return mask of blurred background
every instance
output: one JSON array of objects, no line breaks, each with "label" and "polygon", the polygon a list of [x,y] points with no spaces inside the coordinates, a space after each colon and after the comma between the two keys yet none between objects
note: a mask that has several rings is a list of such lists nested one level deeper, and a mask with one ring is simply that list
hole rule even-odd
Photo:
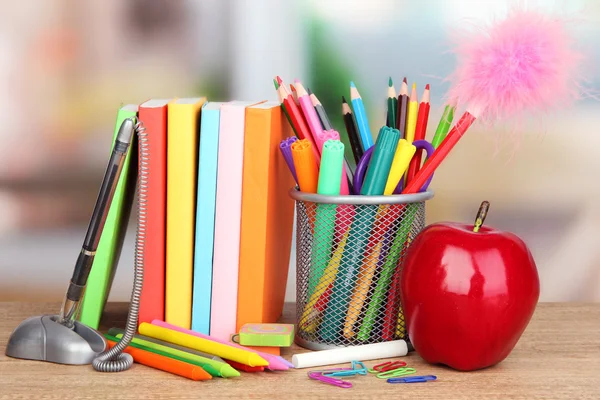
[{"label": "blurred background", "polygon": [[[124,104],[138,104],[150,98],[207,96],[211,100],[277,100],[271,79],[278,74],[288,83],[299,77],[322,101],[336,129],[344,130],[341,115],[341,95],[349,96],[349,81],[354,80],[365,102],[373,133],[384,123],[387,82],[391,75],[398,90],[403,76],[416,83],[420,97],[426,82],[432,85],[432,106],[427,139],[431,139],[441,113],[447,84],[443,80],[455,67],[447,38],[454,28],[473,18],[487,21],[506,12],[508,1],[449,0],[208,0],[186,1],[150,0],[48,0],[33,2],[4,2],[0,19],[0,281],[0,300],[61,300],[80,248],[108,158],[117,109]],[[476,123],[436,173],[432,186],[437,195],[427,204],[428,223],[446,220],[472,222],[482,199],[492,203],[486,224],[516,233],[530,246],[541,276],[541,301],[600,301],[600,159],[593,149],[600,148],[600,101],[588,97],[562,112],[529,121],[521,128],[516,146],[509,125],[488,129]],[[547,10],[586,15],[589,23],[578,32],[590,65],[587,86],[600,89],[600,3],[594,0],[538,1],[534,3]],[[128,300],[131,290],[135,223],[132,219],[109,300]],[[293,253],[286,299],[295,298],[295,266]]]}]

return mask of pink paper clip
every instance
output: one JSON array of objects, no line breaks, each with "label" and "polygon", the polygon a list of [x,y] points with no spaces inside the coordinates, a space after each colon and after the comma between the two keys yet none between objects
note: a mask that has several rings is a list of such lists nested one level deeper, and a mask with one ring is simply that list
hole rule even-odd
[{"label": "pink paper clip", "polygon": [[328,384],[342,388],[350,388],[354,385],[350,382],[330,377],[324,376],[321,374],[326,371],[310,371],[308,375],[310,379],[318,380],[324,383]]}]

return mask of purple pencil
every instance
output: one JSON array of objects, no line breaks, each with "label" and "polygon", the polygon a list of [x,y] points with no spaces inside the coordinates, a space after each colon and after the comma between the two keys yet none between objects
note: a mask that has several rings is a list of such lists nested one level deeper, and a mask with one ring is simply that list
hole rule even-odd
[{"label": "purple pencil", "polygon": [[291,146],[294,142],[298,140],[297,137],[293,136],[285,139],[281,141],[280,146],[279,146],[282,154],[297,184],[298,184],[298,181],[295,168],[291,151]]}]

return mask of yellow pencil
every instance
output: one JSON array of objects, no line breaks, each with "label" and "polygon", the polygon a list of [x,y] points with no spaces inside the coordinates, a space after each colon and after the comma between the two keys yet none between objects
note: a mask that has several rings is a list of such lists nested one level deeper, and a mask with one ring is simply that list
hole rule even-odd
[{"label": "yellow pencil", "polygon": [[143,322],[139,327],[139,333],[143,335],[200,351],[251,366],[269,366],[268,362],[257,354],[249,351],[230,346],[217,342],[180,332]]},{"label": "yellow pencil", "polygon": [[351,299],[346,318],[344,328],[344,337],[351,339],[354,335],[353,327],[357,320],[361,311],[370,288],[382,247],[383,241],[378,242],[373,251],[370,252],[365,259],[361,268],[355,289]]},{"label": "yellow pencil", "polygon": [[407,125],[405,136],[404,138],[411,144],[414,140],[417,120],[418,112],[418,101],[416,88],[416,84],[413,82],[412,91],[410,97],[408,106]]},{"label": "yellow pencil", "polygon": [[314,291],[309,300],[305,306],[301,321],[304,331],[311,333],[315,331],[318,325],[318,319],[313,317],[314,313],[313,313],[315,305],[321,296],[335,279],[342,256],[346,242],[349,233],[349,229],[347,229],[339,243],[329,262]]}]

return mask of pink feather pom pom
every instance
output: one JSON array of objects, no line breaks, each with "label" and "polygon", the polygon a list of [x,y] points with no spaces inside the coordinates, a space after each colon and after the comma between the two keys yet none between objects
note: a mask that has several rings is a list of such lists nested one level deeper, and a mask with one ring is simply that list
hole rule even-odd
[{"label": "pink feather pom pom", "polygon": [[559,108],[563,109],[580,97],[580,72],[583,53],[576,51],[575,40],[570,31],[569,20],[565,17],[545,15],[539,12],[514,9],[508,13],[506,18],[483,28],[483,35],[476,32],[465,32],[456,43],[457,67],[450,79],[451,85],[447,98],[455,98],[480,120],[492,123],[501,119],[518,118],[526,113],[547,112]]}]

